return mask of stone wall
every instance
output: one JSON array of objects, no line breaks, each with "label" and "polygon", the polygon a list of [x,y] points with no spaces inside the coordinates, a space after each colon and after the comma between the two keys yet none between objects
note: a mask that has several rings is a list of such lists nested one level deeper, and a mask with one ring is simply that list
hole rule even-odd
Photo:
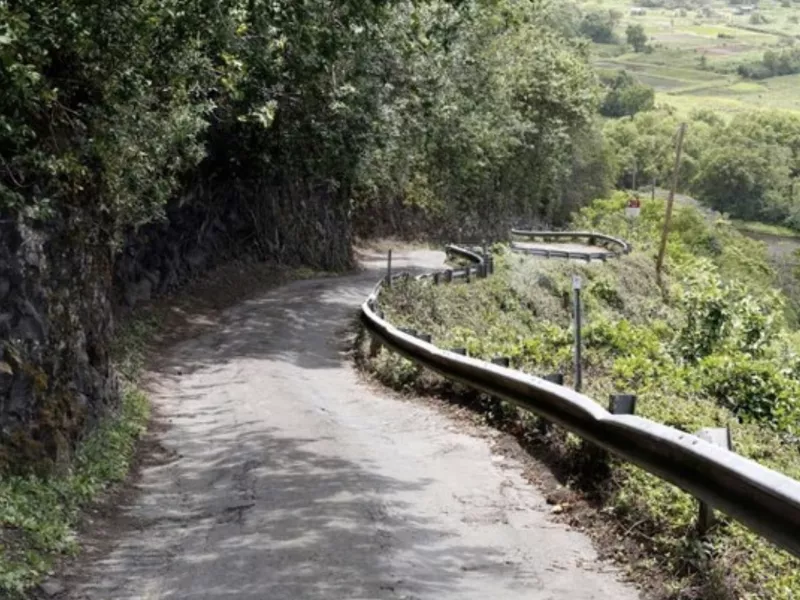
[{"label": "stone wall", "polygon": [[108,244],[93,243],[87,239],[86,226],[66,223],[34,225],[10,219],[0,220],[0,472],[5,469],[23,470],[67,462],[76,443],[96,421],[118,405],[118,384],[108,355],[116,316],[128,313],[140,304],[178,289],[188,280],[233,257],[272,258],[288,264],[304,264],[318,268],[339,269],[350,265],[349,221],[345,208],[325,191],[305,189],[276,189],[252,183],[196,192],[168,207],[165,221],[148,224],[129,234],[120,251],[113,254]]},{"label": "stone wall", "polygon": [[6,219],[0,226],[0,437],[3,443],[0,449],[0,466],[23,469],[46,462],[62,463],[70,458],[72,448],[94,415],[104,414],[118,400],[117,382],[108,360],[108,345],[113,329],[111,302],[106,292],[110,283],[111,255],[107,249],[83,245],[67,223],[41,228]]}]

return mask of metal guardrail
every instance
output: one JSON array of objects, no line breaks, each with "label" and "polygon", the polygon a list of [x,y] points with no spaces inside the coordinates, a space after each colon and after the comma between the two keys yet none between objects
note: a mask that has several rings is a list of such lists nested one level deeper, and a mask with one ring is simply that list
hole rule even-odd
[{"label": "metal guardrail", "polygon": [[593,252],[569,251],[535,248],[527,248],[519,246],[512,241],[511,247],[516,252],[553,258],[580,259],[588,261],[595,260],[605,261],[610,257],[631,253],[631,246],[627,241],[600,233],[592,232],[555,232],[512,229],[512,236],[521,237],[531,240],[538,238],[544,241],[550,240],[559,241],[581,241],[590,246],[603,246],[608,248],[608,252]]},{"label": "metal guardrail", "polygon": [[[401,331],[383,319],[377,312],[382,280],[361,307],[361,319],[370,334],[381,343],[419,365],[429,368],[445,377],[513,403],[546,419],[669,482],[734,518],[761,535],[800,558],[800,482],[774,471],[724,448],[705,441],[694,435],[633,415],[613,415],[587,396],[540,378],[443,349]],[[486,269],[484,258],[478,253],[448,245],[448,252],[474,261],[475,266],[452,271],[453,278],[467,277],[468,269]],[[628,243],[602,235],[607,241],[620,244],[622,254],[631,251]],[[579,233],[575,234],[558,234],[558,237],[593,236],[597,238],[602,234]],[[434,277],[432,272],[420,278]]]}]

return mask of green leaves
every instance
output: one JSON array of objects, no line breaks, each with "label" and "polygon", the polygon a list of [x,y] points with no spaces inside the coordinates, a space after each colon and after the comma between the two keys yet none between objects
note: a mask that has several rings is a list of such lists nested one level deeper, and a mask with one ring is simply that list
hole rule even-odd
[{"label": "green leaves", "polygon": [[0,593],[5,598],[25,598],[25,592],[48,574],[59,555],[74,554],[77,550],[75,528],[79,509],[94,499],[111,484],[121,481],[126,475],[133,456],[135,441],[143,431],[148,418],[148,406],[146,398],[138,391],[127,388],[119,418],[101,424],[78,449],[75,463],[67,474],[42,478],[33,475],[4,477],[0,482],[0,528],[4,533],[3,544],[0,548]]},{"label": "green leaves", "polygon": [[[357,214],[390,213],[400,207],[431,222],[430,228],[448,221],[467,221],[470,229],[498,230],[508,214],[546,213],[553,203],[552,214],[558,213],[561,195],[567,194],[574,140],[581,133],[591,149],[596,138],[590,126],[595,100],[595,82],[586,58],[570,40],[565,40],[552,22],[548,8],[513,2],[486,3],[478,2],[397,3],[390,12],[390,22],[382,36],[383,48],[375,63],[387,84],[378,89],[382,109],[372,140],[360,162],[356,192]],[[600,151],[581,155],[591,166],[584,169],[583,180],[591,180],[595,171],[600,171],[598,187],[605,191],[603,169],[593,167],[604,159]]]}]

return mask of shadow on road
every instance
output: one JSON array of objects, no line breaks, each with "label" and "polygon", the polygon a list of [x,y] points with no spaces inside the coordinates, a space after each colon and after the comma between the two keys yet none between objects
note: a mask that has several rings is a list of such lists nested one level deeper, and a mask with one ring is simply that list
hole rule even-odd
[{"label": "shadow on road", "polygon": [[[368,464],[357,464],[315,451],[316,446],[326,447],[326,440],[287,438],[275,430],[251,431],[257,422],[217,427],[217,410],[227,410],[225,405],[199,413],[175,435],[183,439],[182,456],[170,462],[149,467],[141,484],[141,494],[133,505],[124,507],[132,531],[112,553],[94,566],[93,581],[81,586],[81,598],[167,598],[263,600],[394,597],[392,591],[399,583],[388,558],[398,541],[417,563],[414,590],[426,598],[437,598],[446,590],[457,589],[466,564],[491,561],[494,553],[489,547],[437,546],[452,536],[432,522],[414,515],[405,503],[393,501],[389,508],[381,500],[405,492],[420,492],[430,483],[424,480],[408,483],[372,473]],[[199,439],[193,430],[203,428],[208,434]]]}]

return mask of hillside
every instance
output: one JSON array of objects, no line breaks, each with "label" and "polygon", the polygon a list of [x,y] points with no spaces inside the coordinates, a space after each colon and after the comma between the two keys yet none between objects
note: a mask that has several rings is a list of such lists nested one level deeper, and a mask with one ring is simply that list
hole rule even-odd
[{"label": "hillside", "polygon": [[[691,206],[678,206],[668,257],[667,280],[663,291],[656,283],[653,265],[656,235],[663,213],[663,204],[644,202],[641,218],[630,228],[623,217],[624,196],[592,204],[575,217],[575,230],[594,229],[632,238],[635,252],[614,262],[588,264],[538,259],[508,253],[501,245],[495,248],[498,266],[496,276],[469,286],[431,286],[411,281],[389,292],[386,313],[391,322],[433,335],[441,347],[465,347],[470,355],[487,359],[507,355],[512,367],[538,375],[563,373],[566,385],[572,385],[571,276],[578,273],[584,281],[584,393],[600,402],[614,392],[638,395],[637,414],[691,433],[705,427],[731,427],[736,451],[795,478],[800,476],[795,434],[800,423],[800,348],[797,335],[782,318],[783,294],[770,288],[774,280],[763,245],[740,236],[727,221],[712,222]],[[633,550],[640,579],[649,580],[655,594],[665,598],[727,598],[792,599],[800,590],[799,563],[735,523],[726,521],[703,542],[695,534],[696,505],[690,496],[626,463],[614,461],[605,475],[601,464],[592,464],[590,448],[573,436],[552,433],[542,436],[536,418],[480,397],[471,404],[487,414],[487,418],[535,445],[547,445],[570,485],[598,503],[603,514],[611,515],[615,541],[604,540],[612,546],[627,543]],[[464,391],[444,385],[436,376],[421,373],[404,360],[385,352],[368,364],[381,380],[395,386],[442,393],[464,403]],[[662,587],[652,573],[655,568],[665,580]]]}]

